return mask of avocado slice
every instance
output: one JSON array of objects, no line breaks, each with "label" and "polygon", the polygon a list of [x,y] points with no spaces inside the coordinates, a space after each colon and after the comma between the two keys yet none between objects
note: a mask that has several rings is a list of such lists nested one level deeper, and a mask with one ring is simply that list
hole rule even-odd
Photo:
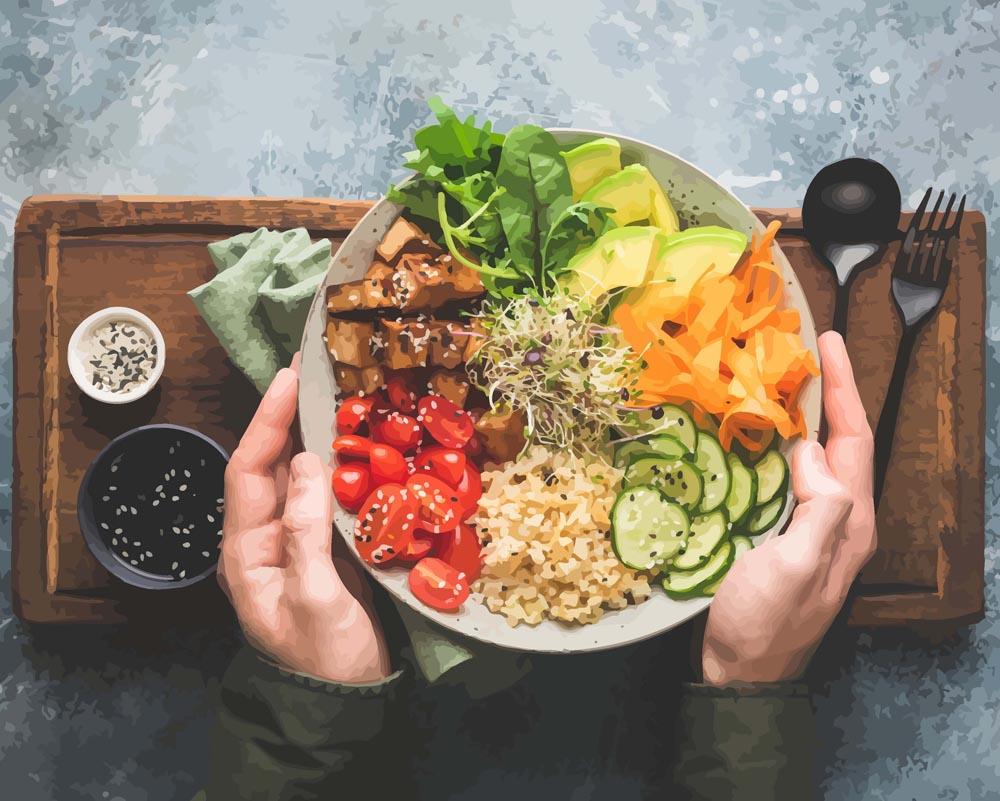
[{"label": "avocado slice", "polygon": [[619,287],[640,287],[645,280],[653,257],[659,250],[664,236],[658,228],[645,226],[633,226],[609,230],[589,247],[574,256],[570,261],[560,281],[570,294],[593,305],[602,294]]},{"label": "avocado slice", "polygon": [[566,163],[570,176],[573,200],[577,201],[592,187],[605,178],[621,171],[621,146],[618,140],[608,137],[602,137],[584,143],[570,150],[561,153]]},{"label": "avocado slice", "polygon": [[647,220],[651,226],[659,228],[666,234],[672,234],[680,230],[676,212],[657,181],[644,165],[634,164],[606,177],[583,194],[581,200],[604,204],[615,210],[609,215],[617,225],[622,226]]},{"label": "avocado slice", "polygon": [[727,275],[735,268],[747,246],[747,237],[744,233],[717,226],[702,226],[690,228],[665,238],[653,259],[645,285],[628,293],[624,301],[636,307],[655,309],[661,314],[668,316],[685,303],[694,285],[705,275]]}]

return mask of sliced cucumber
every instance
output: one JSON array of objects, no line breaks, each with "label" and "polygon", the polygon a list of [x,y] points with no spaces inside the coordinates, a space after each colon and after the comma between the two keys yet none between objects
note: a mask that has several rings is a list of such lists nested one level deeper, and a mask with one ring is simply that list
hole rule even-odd
[{"label": "sliced cucumber", "polygon": [[733,555],[733,545],[728,541],[724,541],[711,556],[709,560],[698,570],[669,572],[663,579],[663,586],[670,597],[685,598],[694,595],[703,589],[719,580],[729,568]]},{"label": "sliced cucumber", "polygon": [[695,517],[691,520],[690,533],[685,551],[677,554],[670,564],[670,569],[686,571],[698,569],[708,561],[714,552],[725,539],[728,531],[727,519],[725,513],[721,511],[717,511]]},{"label": "sliced cucumber", "polygon": [[705,432],[699,432],[694,455],[695,463],[703,477],[703,495],[699,508],[700,512],[710,512],[721,506],[726,500],[730,487],[730,474],[724,450],[715,437]]},{"label": "sliced cucumber", "polygon": [[685,448],[688,453],[693,453],[696,446],[697,430],[692,419],[684,410],[677,406],[667,404],[654,409],[649,413],[648,424],[652,434],[667,434],[677,439]]},{"label": "sliced cucumber", "polygon": [[730,488],[725,500],[724,506],[730,521],[734,527],[742,525],[754,505],[757,492],[757,481],[756,472],[745,466],[737,455],[730,453],[727,457],[727,462],[730,472]]},{"label": "sliced cucumber", "polygon": [[640,486],[624,490],[617,499],[611,513],[612,532],[611,537],[613,548],[619,560],[627,567],[639,570],[649,570],[681,551],[688,537],[690,526],[687,514],[680,506],[667,500],[659,490],[652,486]]},{"label": "sliced cucumber", "polygon": [[734,548],[734,561],[746,552],[753,549],[753,544],[749,537],[742,535],[734,535],[731,540]]},{"label": "sliced cucumber", "polygon": [[685,446],[675,437],[671,435],[659,435],[650,438],[647,443],[648,449],[666,458],[673,460],[679,459],[685,456],[688,452]]},{"label": "sliced cucumber", "polygon": [[701,476],[696,467],[683,460],[671,460],[656,456],[638,456],[627,468],[624,481],[626,487],[645,485],[653,485],[665,494],[669,499],[674,500],[689,509],[696,509],[701,500],[703,492]]},{"label": "sliced cucumber", "polygon": [[646,454],[652,452],[650,447],[644,440],[629,440],[616,448],[615,452],[614,461],[615,465],[622,468],[626,467],[636,454]]},{"label": "sliced cucumber", "polygon": [[755,505],[761,507],[767,504],[784,491],[787,485],[788,473],[788,466],[783,456],[776,450],[770,450],[753,467],[757,476],[757,492]]},{"label": "sliced cucumber", "polygon": [[746,525],[747,530],[750,534],[755,535],[760,534],[772,528],[779,518],[784,509],[786,497],[782,494],[765,505],[757,508],[753,511]]},{"label": "sliced cucumber", "polygon": [[[733,563],[744,553],[752,549],[753,547],[751,540],[743,535],[736,535],[731,540],[733,547]],[[713,596],[717,592],[729,571],[728,568],[725,573],[716,580],[706,586],[702,590],[702,594],[708,597]]]}]

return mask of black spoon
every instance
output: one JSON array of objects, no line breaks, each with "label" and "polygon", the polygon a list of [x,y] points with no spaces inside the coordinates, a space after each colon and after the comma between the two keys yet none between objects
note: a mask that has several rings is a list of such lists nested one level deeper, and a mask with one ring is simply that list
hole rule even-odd
[{"label": "black spoon", "polygon": [[890,240],[898,238],[898,227],[901,208],[901,194],[897,183],[886,167],[875,161],[862,158],[850,158],[827,165],[814,177],[807,190],[802,209],[804,232],[812,247],[835,274],[838,287],[832,328],[846,338],[847,314],[851,284],[858,273],[875,263]]}]

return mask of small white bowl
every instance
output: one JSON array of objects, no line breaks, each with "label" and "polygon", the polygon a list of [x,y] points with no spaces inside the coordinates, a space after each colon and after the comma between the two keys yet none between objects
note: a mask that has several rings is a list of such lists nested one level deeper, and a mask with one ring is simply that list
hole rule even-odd
[{"label": "small white bowl", "polygon": [[[103,309],[91,315],[78,325],[69,341],[67,352],[68,365],[72,376],[79,389],[93,399],[110,404],[123,404],[132,402],[144,396],[157,384],[164,370],[166,351],[165,344],[161,331],[148,316],[134,309],[116,306]],[[85,339],[103,325],[113,320],[124,320],[143,327],[150,332],[157,347],[156,362],[150,375],[144,382],[126,392],[118,393],[95,387],[89,379],[84,350]]]}]

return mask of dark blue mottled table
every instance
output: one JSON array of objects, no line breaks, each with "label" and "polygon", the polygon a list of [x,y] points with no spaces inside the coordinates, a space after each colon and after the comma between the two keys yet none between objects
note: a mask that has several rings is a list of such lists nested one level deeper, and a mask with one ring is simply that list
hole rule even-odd
[{"label": "dark blue mottled table", "polygon": [[[997,404],[1000,228],[994,219],[1000,175],[1000,10],[995,2],[744,2],[616,0],[377,3],[178,0],[2,2],[0,13],[0,257],[0,788],[10,799],[184,799],[206,775],[207,700],[234,647],[235,637],[190,624],[165,633],[117,629],[25,629],[9,614],[11,414],[11,232],[20,201],[39,192],[292,195],[376,197],[394,176],[413,129],[426,118],[425,97],[438,92],[466,110],[481,111],[505,126],[527,117],[545,124],[614,129],[651,141],[697,163],[754,205],[796,206],[812,173],[826,162],[853,153],[878,157],[895,171],[910,205],[926,183],[965,190],[988,218],[991,254],[989,343],[987,618],[949,641],[932,643],[896,634],[840,634],[828,647],[816,694],[820,740],[819,779],[828,799],[986,798],[1000,786],[1000,623],[997,616],[998,499]],[[586,658],[579,672],[593,678],[583,690],[565,685],[566,662],[544,663],[526,685],[495,701],[470,706],[451,693],[421,701],[414,712],[436,730],[421,786],[429,799],[444,793],[440,765],[467,764],[457,775],[470,797],[640,798],[643,782],[656,780],[655,724],[631,689],[656,677],[649,660],[671,657],[660,646]],[[620,745],[641,726],[653,745],[633,752]]]}]

